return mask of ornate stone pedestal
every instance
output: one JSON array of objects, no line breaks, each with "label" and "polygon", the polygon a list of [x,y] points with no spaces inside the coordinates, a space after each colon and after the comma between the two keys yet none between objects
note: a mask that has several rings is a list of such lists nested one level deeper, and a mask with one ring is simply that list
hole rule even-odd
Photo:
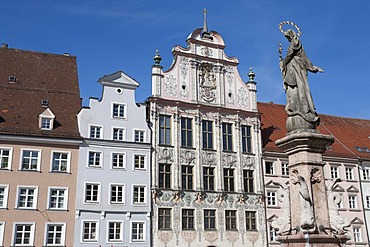
[{"label": "ornate stone pedestal", "polygon": [[283,246],[318,246],[338,246],[338,244],[344,243],[349,239],[344,235],[337,235],[333,229],[330,219],[328,205],[328,198],[323,175],[323,166],[322,155],[328,146],[334,142],[334,137],[321,134],[314,130],[304,132],[290,133],[285,137],[276,141],[276,145],[280,147],[289,157],[289,173],[290,179],[289,183],[290,213],[290,230],[277,238]]}]

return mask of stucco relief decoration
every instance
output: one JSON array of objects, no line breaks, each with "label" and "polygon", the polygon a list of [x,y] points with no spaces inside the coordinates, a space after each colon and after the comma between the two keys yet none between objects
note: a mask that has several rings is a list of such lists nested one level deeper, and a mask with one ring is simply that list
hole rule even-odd
[{"label": "stucco relief decoration", "polygon": [[247,235],[247,239],[251,242],[252,242],[253,247],[255,243],[258,239],[259,237],[259,232],[248,232]]},{"label": "stucco relief decoration", "polygon": [[225,72],[226,82],[228,83],[229,87],[231,87],[233,82],[233,71],[234,73],[233,67],[232,67],[228,65],[228,66],[225,67]]},{"label": "stucco relief decoration", "polygon": [[281,205],[282,209],[282,214],[272,222],[271,226],[276,230],[277,235],[288,235],[290,232],[290,227],[291,229],[290,222],[290,217],[291,219],[290,210],[290,199],[289,192],[290,194],[289,188],[288,186],[284,186],[279,183],[274,182],[274,185],[276,185],[280,187],[277,191],[277,198],[279,201]]},{"label": "stucco relief decoration", "polygon": [[182,79],[180,94],[181,96],[185,98],[189,96],[188,95],[189,89],[187,84],[186,83],[185,79],[188,73],[189,61],[189,59],[185,57],[180,57],[180,71]]},{"label": "stucco relief decoration", "polygon": [[213,69],[213,65],[212,65],[208,63],[202,63],[199,68],[199,82],[201,98],[206,102],[213,102],[215,99],[216,94],[215,92],[217,87],[216,86],[216,78]]},{"label": "stucco relief decoration", "polygon": [[188,247],[190,247],[192,242],[195,240],[196,236],[196,232],[194,231],[182,231],[181,234],[182,238],[188,243]]},{"label": "stucco relief decoration", "polygon": [[338,205],[342,200],[341,196],[338,192],[334,191],[333,192],[333,188],[341,181],[338,177],[334,182],[328,189],[328,202],[329,216],[329,220],[330,226],[334,234],[340,235],[344,235],[348,232],[347,228],[351,226],[351,222],[347,219],[340,216],[338,209]]},{"label": "stucco relief decoration", "polygon": [[218,231],[206,231],[208,232],[204,232],[204,238],[211,244],[215,242],[218,238]]},{"label": "stucco relief decoration", "polygon": [[173,232],[171,231],[158,231],[158,237],[163,244],[164,242],[164,246],[167,247],[167,245],[171,240],[173,237]]},{"label": "stucco relief decoration", "polygon": [[196,158],[195,157],[195,151],[181,150],[180,153],[180,162],[183,164],[188,164],[195,163]]},{"label": "stucco relief decoration", "polygon": [[238,157],[234,154],[223,154],[222,158],[223,164],[223,166],[227,166],[229,167],[236,166],[237,158]]},{"label": "stucco relief decoration", "polygon": [[166,76],[165,83],[165,94],[169,96],[177,96],[177,89],[176,78],[173,77],[173,75],[168,75],[170,76]]},{"label": "stucco relief decoration", "polygon": [[235,100],[234,95],[231,89],[229,89],[227,95],[227,103],[231,105],[234,105],[235,104]]},{"label": "stucco relief decoration", "polygon": [[322,180],[322,175],[321,171],[317,168],[316,167],[312,169],[311,172],[311,182],[314,183],[320,183]]},{"label": "stucco relief decoration", "polygon": [[159,148],[158,153],[159,153],[158,158],[158,160],[164,162],[162,161],[171,162],[173,161],[173,151],[172,149],[164,148]]},{"label": "stucco relief decoration", "polygon": [[247,107],[248,105],[248,93],[247,89],[243,88],[245,87],[240,87],[238,90],[238,105],[242,107]]},{"label": "stucco relief decoration", "polygon": [[202,157],[202,163],[207,165],[216,164],[216,153],[214,152],[208,152],[204,151]]},{"label": "stucco relief decoration", "polygon": [[211,49],[208,47],[202,47],[201,50],[201,54],[208,57],[212,57],[213,56],[213,52],[212,49]]},{"label": "stucco relief decoration", "polygon": [[249,155],[247,156],[242,156],[242,162],[241,160],[242,166],[243,168],[252,169],[255,167],[256,158],[253,156],[249,156]]},{"label": "stucco relief decoration", "polygon": [[233,244],[232,245],[233,247],[235,243],[239,238],[239,234],[240,233],[236,232],[227,231],[226,234],[226,239]]}]

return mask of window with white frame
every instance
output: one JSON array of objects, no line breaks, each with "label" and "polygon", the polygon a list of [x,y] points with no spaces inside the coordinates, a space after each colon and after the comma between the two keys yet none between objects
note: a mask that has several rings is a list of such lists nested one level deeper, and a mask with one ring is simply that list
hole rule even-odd
[{"label": "window with white frame", "polygon": [[275,174],[274,163],[275,162],[269,161],[265,161],[265,173],[271,175]]},{"label": "window with white frame", "polygon": [[98,183],[86,183],[85,186],[85,194],[84,201],[87,203],[99,203],[100,199],[100,184]]},{"label": "window with white frame", "polygon": [[93,151],[89,151],[88,154],[89,159],[88,162],[88,166],[91,167],[101,167],[102,165],[101,156],[101,152]]},{"label": "window with white frame", "polygon": [[245,153],[251,153],[252,151],[252,143],[251,130],[251,126],[246,125],[242,125],[240,126],[241,130],[241,134],[242,148],[242,152]]},{"label": "window with white frame", "polygon": [[82,224],[82,241],[85,242],[97,242],[98,240],[98,222],[96,221],[83,221]]},{"label": "window with white frame", "polygon": [[68,193],[67,188],[56,188],[50,187],[49,190],[49,194],[48,209],[66,210],[67,208]]},{"label": "window with white frame", "polygon": [[51,130],[52,128],[52,123],[53,119],[52,118],[42,117],[41,120],[41,129],[47,130]]},{"label": "window with white frame", "polygon": [[235,191],[235,179],[234,170],[236,169],[228,168],[223,168],[224,184],[224,191],[231,192]]},{"label": "window with white frame", "polygon": [[370,196],[366,196],[366,208],[370,208]]},{"label": "window with white frame", "polygon": [[110,192],[110,202],[113,204],[123,204],[125,197],[124,199],[125,188],[123,184],[111,184]]},{"label": "window with white frame", "polygon": [[354,178],[354,172],[352,167],[346,167],[345,169],[346,175],[346,179],[349,180],[353,180]]},{"label": "window with white frame", "polygon": [[0,222],[0,246],[3,246],[4,234],[5,226],[5,222]]},{"label": "window with white frame", "polygon": [[202,138],[203,146],[201,146],[205,149],[213,149],[213,121],[207,120],[202,120]]},{"label": "window with white frame", "polygon": [[339,170],[337,166],[332,166],[330,167],[331,171],[331,178],[334,179],[339,178],[339,173],[338,169]]},{"label": "window with white frame", "polygon": [[181,127],[181,146],[184,147],[192,147],[193,145],[193,133],[192,120],[191,118],[181,117],[180,125]]},{"label": "window with white frame", "polygon": [[14,246],[33,246],[34,241],[34,237],[35,225],[34,223],[14,223],[13,245]]},{"label": "window with white frame", "polygon": [[222,135],[223,147],[223,151],[233,151],[233,142],[232,123],[222,123]]},{"label": "window with white frame", "polygon": [[145,169],[145,155],[141,155],[135,154],[134,157],[134,169]]},{"label": "window with white frame", "polygon": [[124,139],[125,133],[125,129],[123,128],[113,128],[113,140],[123,141],[125,138]]},{"label": "window with white frame", "polygon": [[277,206],[277,195],[275,191],[268,191],[267,194],[267,205],[270,206]]},{"label": "window with white frame", "polygon": [[65,223],[48,223],[46,226],[46,233],[45,246],[64,246],[65,244]]},{"label": "window with white frame", "polygon": [[171,116],[164,115],[160,115],[159,118],[159,144],[162,145],[171,145]]},{"label": "window with white frame", "polygon": [[237,211],[235,210],[225,210],[225,226],[226,230],[237,230]]},{"label": "window with white frame", "polygon": [[145,223],[143,222],[131,222],[131,241],[134,242],[145,242]]},{"label": "window with white frame", "polygon": [[362,240],[361,227],[353,227],[353,233],[354,237],[353,239],[355,243],[362,242]]},{"label": "window with white frame", "polygon": [[270,224],[269,230],[270,240],[271,242],[276,241],[277,237],[277,233],[275,228],[273,228]]},{"label": "window with white frame", "polygon": [[90,138],[95,139],[100,139],[101,137],[101,133],[102,127],[99,126],[95,126],[91,125],[90,128]]},{"label": "window with white frame", "polygon": [[112,117],[115,118],[124,118],[126,117],[125,104],[121,104],[115,103],[113,105],[112,113]]},{"label": "window with white frame", "polygon": [[53,152],[52,157],[52,171],[55,172],[67,172],[69,169],[69,153],[63,152]]},{"label": "window with white frame", "polygon": [[145,204],[146,202],[146,186],[140,185],[134,185],[133,188],[133,204]]},{"label": "window with white frame", "polygon": [[19,186],[18,189],[17,208],[20,209],[34,209],[36,208],[37,200],[37,187],[21,186]]},{"label": "window with white frame", "polygon": [[368,168],[364,168],[363,171],[363,179],[366,180],[370,180],[370,169]]},{"label": "window with white frame", "polygon": [[281,163],[282,175],[284,176],[288,176],[289,174],[288,163],[283,163],[285,162]]},{"label": "window with white frame", "polygon": [[7,207],[8,193],[8,187],[10,186],[6,185],[1,185],[0,183],[0,208],[5,208]]},{"label": "window with white frame", "polygon": [[144,142],[145,135],[145,131],[143,130],[134,130],[134,138],[135,142]]},{"label": "window with white frame", "polygon": [[0,148],[0,169],[10,169],[11,167],[11,159],[12,149],[10,148]]},{"label": "window with white frame", "polygon": [[35,171],[39,170],[40,157],[40,153],[42,153],[38,150],[23,150],[22,154],[21,169],[22,170]]},{"label": "window with white frame", "polygon": [[125,153],[112,153],[112,168],[115,169],[125,169],[126,167],[126,157]]},{"label": "window with white frame", "polygon": [[356,196],[354,195],[350,195],[348,196],[349,204],[349,208],[352,209],[357,209],[357,203]]},{"label": "window with white frame", "polygon": [[121,221],[108,221],[108,242],[119,242],[123,241],[123,222]]},{"label": "window with white frame", "polygon": [[217,230],[216,223],[216,209],[204,209],[203,214],[204,229],[205,231],[212,230]]}]

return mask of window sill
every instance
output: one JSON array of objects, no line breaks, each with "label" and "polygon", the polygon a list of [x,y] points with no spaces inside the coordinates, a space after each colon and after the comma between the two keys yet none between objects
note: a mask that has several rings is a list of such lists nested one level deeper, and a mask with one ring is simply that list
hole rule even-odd
[{"label": "window sill", "polygon": [[174,148],[174,146],[170,144],[158,144],[159,147],[165,147],[170,148]]},{"label": "window sill", "polygon": [[24,172],[28,172],[41,173],[41,171],[39,170],[31,170],[21,169],[17,171]]},{"label": "window sill", "polygon": [[204,229],[204,231],[212,232],[216,232],[218,230],[216,229]]}]

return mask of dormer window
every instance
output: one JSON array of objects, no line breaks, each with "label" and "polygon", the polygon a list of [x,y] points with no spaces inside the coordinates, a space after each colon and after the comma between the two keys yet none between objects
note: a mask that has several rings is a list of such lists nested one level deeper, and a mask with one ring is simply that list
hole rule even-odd
[{"label": "dormer window", "polygon": [[39,115],[39,128],[43,130],[52,130],[54,126],[54,122],[55,116],[49,108],[47,108],[44,112]]}]

